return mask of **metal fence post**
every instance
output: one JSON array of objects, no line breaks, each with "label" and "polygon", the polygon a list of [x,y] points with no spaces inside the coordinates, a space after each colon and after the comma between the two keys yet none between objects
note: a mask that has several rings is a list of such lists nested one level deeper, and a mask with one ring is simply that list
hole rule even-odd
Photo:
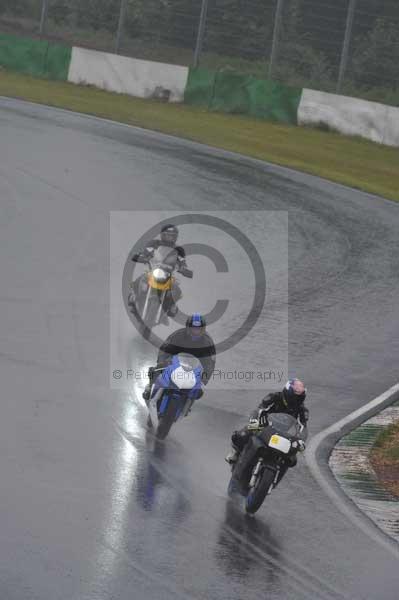
[{"label": "metal fence post", "polygon": [[48,11],[48,4],[49,0],[42,0],[41,18],[40,21],[39,34],[42,36],[44,34]]},{"label": "metal fence post", "polygon": [[336,91],[338,93],[340,93],[345,75],[346,70],[348,61],[349,49],[352,32],[352,30],[356,1],[357,0],[349,0],[349,3],[347,16],[345,34],[342,50],[337,84]]},{"label": "metal fence post", "polygon": [[194,68],[198,68],[201,53],[205,31],[206,22],[208,5],[208,0],[202,0],[202,4],[201,9],[199,25],[196,43],[194,54],[193,63]]},{"label": "metal fence post", "polygon": [[121,0],[119,17],[118,26],[116,37],[115,48],[115,54],[119,54],[121,43],[122,37],[125,18],[127,5],[127,0]]},{"label": "metal fence post", "polygon": [[274,23],[272,46],[271,54],[269,63],[268,74],[268,78],[271,79],[272,77],[273,70],[276,60],[278,46],[279,40],[279,36],[281,27],[283,4],[284,0],[277,0],[277,4]]}]

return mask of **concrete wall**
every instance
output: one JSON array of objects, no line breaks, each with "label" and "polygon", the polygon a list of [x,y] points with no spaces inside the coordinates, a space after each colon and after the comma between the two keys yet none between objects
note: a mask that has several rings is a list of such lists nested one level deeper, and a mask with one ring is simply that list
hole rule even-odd
[{"label": "concrete wall", "polygon": [[157,88],[163,88],[171,91],[170,102],[183,102],[184,94],[188,76],[188,67],[172,65],[135,59],[107,53],[73,47],[68,76],[68,81],[77,84],[90,84],[105,90],[145,98],[154,97]]},{"label": "concrete wall", "polygon": [[349,135],[358,135],[376,142],[388,145],[399,146],[399,108],[387,106],[379,103],[312,90],[304,89],[298,110],[298,125],[314,125],[324,124],[341,133]]}]

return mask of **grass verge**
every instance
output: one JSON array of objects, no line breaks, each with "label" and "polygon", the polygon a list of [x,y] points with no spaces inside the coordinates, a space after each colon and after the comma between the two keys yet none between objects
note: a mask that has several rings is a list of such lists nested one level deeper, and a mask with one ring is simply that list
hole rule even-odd
[{"label": "grass verge", "polygon": [[381,483],[392,493],[399,498],[399,423],[396,423],[384,429],[377,439],[371,452],[371,463]]},{"label": "grass verge", "polygon": [[199,108],[183,105],[166,104],[156,101],[139,99],[103,91],[94,88],[38,79],[0,70],[0,95],[18,98],[93,115],[170,134],[250,156],[259,159],[286,166],[394,200],[399,200],[399,148],[391,148],[358,138],[347,137],[336,133],[319,131],[314,129],[277,124],[242,116],[211,113]]}]

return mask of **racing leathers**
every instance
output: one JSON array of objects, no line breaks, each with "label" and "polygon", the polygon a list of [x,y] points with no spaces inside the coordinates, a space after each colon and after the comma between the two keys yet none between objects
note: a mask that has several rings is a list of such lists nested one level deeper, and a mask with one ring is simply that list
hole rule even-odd
[{"label": "racing leathers", "polygon": [[159,350],[157,362],[158,365],[165,365],[169,363],[171,356],[181,353],[188,353],[199,359],[203,368],[202,382],[206,386],[214,370],[216,361],[215,354],[216,352],[214,343],[211,337],[206,332],[197,338],[192,336],[186,328],[182,328],[169,335]]}]

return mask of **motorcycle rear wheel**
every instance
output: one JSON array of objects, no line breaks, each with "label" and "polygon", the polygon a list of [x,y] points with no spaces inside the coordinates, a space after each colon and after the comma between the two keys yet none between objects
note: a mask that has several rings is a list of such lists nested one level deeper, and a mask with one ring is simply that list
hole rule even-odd
[{"label": "motorcycle rear wheel", "polygon": [[270,488],[273,483],[275,477],[275,473],[271,468],[265,467],[261,477],[257,482],[254,488],[250,490],[249,494],[246,496],[245,503],[245,509],[248,514],[254,514],[261,506]]}]

